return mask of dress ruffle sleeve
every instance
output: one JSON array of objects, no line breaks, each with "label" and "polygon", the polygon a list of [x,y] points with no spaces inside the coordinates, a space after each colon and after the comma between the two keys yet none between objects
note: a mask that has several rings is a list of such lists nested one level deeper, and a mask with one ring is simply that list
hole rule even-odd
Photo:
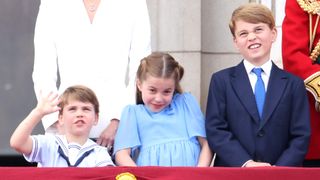
[{"label": "dress ruffle sleeve", "polygon": [[184,93],[181,95],[183,102],[184,100],[185,116],[187,117],[186,122],[187,130],[190,138],[198,136],[202,137],[206,137],[205,128],[205,123],[204,116],[197,101],[194,96],[189,93]]},{"label": "dress ruffle sleeve", "polygon": [[115,139],[114,148],[114,154],[118,151],[124,149],[131,148],[132,152],[141,145],[138,129],[136,112],[134,106],[135,105],[129,105],[124,108],[124,109],[121,116],[121,120],[117,132]]}]

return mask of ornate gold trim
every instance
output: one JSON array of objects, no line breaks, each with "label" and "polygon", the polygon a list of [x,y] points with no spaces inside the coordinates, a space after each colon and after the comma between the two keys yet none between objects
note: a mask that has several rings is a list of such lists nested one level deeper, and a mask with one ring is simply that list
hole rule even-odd
[{"label": "ornate gold trim", "polygon": [[310,13],[313,14],[319,14],[320,12],[320,2],[319,2],[316,0],[297,0],[298,3],[302,9],[310,14]]},{"label": "ornate gold trim", "polygon": [[319,40],[315,47],[312,51],[309,57],[311,58],[313,62],[316,62],[317,59],[320,54],[320,42]]},{"label": "ornate gold trim", "polygon": [[315,100],[315,106],[317,111],[320,111],[320,79],[320,72],[316,72],[304,80],[305,85],[307,90],[314,96]]},{"label": "ornate gold trim", "polygon": [[[297,1],[301,8],[309,14],[309,37],[310,35],[309,48],[310,56],[309,56],[313,62],[314,64],[320,54],[320,41],[318,41],[314,49],[312,49],[313,43],[315,38],[317,27],[318,27],[320,10],[320,2],[316,0],[297,0]],[[317,15],[317,19],[316,20],[314,28],[313,26],[312,19],[312,15]]]}]

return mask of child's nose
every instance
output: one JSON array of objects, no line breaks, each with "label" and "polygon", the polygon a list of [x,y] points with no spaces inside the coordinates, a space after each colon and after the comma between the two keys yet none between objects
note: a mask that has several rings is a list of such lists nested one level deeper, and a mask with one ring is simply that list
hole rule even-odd
[{"label": "child's nose", "polygon": [[78,117],[82,117],[83,115],[83,111],[81,110],[77,110],[76,116]]},{"label": "child's nose", "polygon": [[161,102],[163,98],[161,94],[156,94],[155,100],[159,102],[160,100]]},{"label": "child's nose", "polygon": [[254,32],[250,32],[248,36],[248,39],[251,40],[255,40],[256,38],[256,34]]}]

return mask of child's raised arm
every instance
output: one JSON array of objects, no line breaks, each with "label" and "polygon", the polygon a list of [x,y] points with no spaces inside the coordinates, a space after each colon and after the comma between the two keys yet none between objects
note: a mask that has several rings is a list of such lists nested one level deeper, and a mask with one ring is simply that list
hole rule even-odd
[{"label": "child's raised arm", "polygon": [[44,115],[58,111],[60,109],[58,106],[59,102],[58,98],[58,94],[53,93],[49,93],[48,95],[43,97],[39,100],[37,105],[23,121],[21,122],[12,135],[10,141],[10,146],[19,152],[28,155],[31,153],[33,144],[31,136],[31,134],[35,126],[40,122]]}]

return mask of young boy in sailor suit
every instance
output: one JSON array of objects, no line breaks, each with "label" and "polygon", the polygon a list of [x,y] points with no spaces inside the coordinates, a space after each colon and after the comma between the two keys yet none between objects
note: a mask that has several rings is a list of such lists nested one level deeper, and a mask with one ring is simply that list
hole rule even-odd
[{"label": "young boy in sailor suit", "polygon": [[[58,98],[58,94],[51,93],[41,98],[37,105],[23,121],[19,125],[14,132],[10,140],[11,147],[23,154],[26,160],[30,162],[38,162],[38,166],[43,167],[66,167],[70,166],[77,167],[89,167],[110,166],[114,166],[107,148],[100,146],[88,138],[91,128],[97,124],[99,111],[99,103],[95,94],[92,90],[84,86],[71,86]],[[31,135],[32,131],[45,115],[52,113],[58,111],[59,111],[58,119],[60,124],[64,131],[64,135],[55,135],[51,134],[39,135]]]}]

